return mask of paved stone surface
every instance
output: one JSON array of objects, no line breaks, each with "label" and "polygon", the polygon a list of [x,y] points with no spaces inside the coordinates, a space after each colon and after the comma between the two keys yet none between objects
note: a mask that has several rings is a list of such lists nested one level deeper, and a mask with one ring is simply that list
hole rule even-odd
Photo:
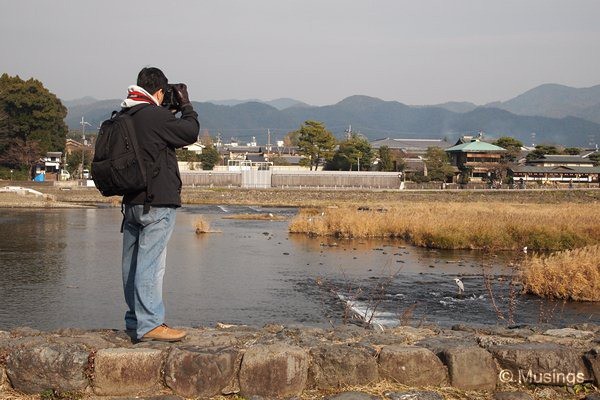
[{"label": "paved stone surface", "polygon": [[457,347],[452,347],[442,350],[438,355],[446,366],[447,366],[451,385],[464,390],[492,390],[496,387],[496,383],[498,375],[494,361],[490,353],[482,348],[474,346],[461,346]]},{"label": "paved stone surface", "polygon": [[550,329],[545,331],[544,335],[556,337],[561,338],[569,338],[580,339],[584,340],[591,339],[595,336],[593,331],[587,331],[570,328],[563,328],[561,329]]},{"label": "paved stone surface", "polygon": [[236,388],[229,391],[237,391],[238,385],[236,379],[236,374],[239,370],[239,364],[241,360],[241,353],[233,348],[201,348],[188,346],[173,349],[167,359],[165,367],[165,382],[176,394],[186,397],[209,397],[221,394],[223,389],[232,384]]},{"label": "paved stone surface", "polygon": [[506,391],[504,392],[498,392],[493,394],[493,400],[534,400],[534,398],[529,394],[525,392],[520,392],[516,391],[512,392]]},{"label": "paved stone surface", "polygon": [[418,386],[439,386],[447,383],[447,372],[446,368],[435,354],[426,348],[397,345],[383,347],[379,356],[380,375],[402,384]]},{"label": "paved stone surface", "polygon": [[250,397],[254,395],[269,397],[285,398],[299,395],[306,386],[309,360],[306,351],[299,347],[278,343],[270,345],[256,345],[247,349],[243,357],[239,375],[240,387],[240,394],[244,397]]},{"label": "paved stone surface", "polygon": [[349,392],[345,392],[330,396],[324,398],[327,400],[377,400],[381,398],[367,393],[355,391],[351,391]]},{"label": "paved stone surface", "polygon": [[319,389],[333,389],[348,386],[365,385],[365,384],[377,382],[379,379],[378,369],[376,357],[363,348],[357,348],[344,345],[322,345],[310,350],[311,362],[308,373],[308,387]]},{"label": "paved stone surface", "polygon": [[161,350],[137,348],[116,348],[114,349],[103,349],[98,351],[95,356],[94,377],[93,382],[94,392],[99,395],[109,396],[147,394],[154,393],[162,388],[161,379],[161,368],[165,355]]},{"label": "paved stone surface", "polygon": [[392,400],[444,400],[443,396],[436,392],[430,391],[405,391],[403,392],[391,392],[385,393],[386,397]]},{"label": "paved stone surface", "polygon": [[87,366],[89,353],[83,346],[75,345],[46,344],[27,348],[23,348],[13,351],[7,358],[6,371],[14,388],[22,392],[29,394],[39,393],[48,389],[55,389],[61,391],[77,391],[85,389],[89,384],[84,372]]}]

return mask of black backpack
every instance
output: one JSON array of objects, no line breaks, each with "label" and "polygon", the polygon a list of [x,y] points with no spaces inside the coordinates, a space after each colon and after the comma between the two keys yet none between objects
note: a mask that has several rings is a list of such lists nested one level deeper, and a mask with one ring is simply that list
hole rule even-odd
[{"label": "black backpack", "polygon": [[128,109],[124,109],[119,112],[114,112],[111,118],[103,122],[100,128],[95,146],[95,152],[92,164],[92,175],[95,185],[103,196],[125,195],[142,191],[147,188],[147,171],[142,158],[134,127],[132,115],[144,107],[135,107]]}]

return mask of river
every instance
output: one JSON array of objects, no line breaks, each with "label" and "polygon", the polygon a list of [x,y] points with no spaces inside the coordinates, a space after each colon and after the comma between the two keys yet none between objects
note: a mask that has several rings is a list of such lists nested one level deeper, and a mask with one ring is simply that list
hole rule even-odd
[{"label": "river", "polygon": [[[176,228],[169,244],[164,289],[168,323],[177,326],[206,326],[219,322],[260,326],[271,322],[320,326],[343,323],[345,315],[366,314],[369,320],[374,309],[373,321],[382,325],[436,323],[446,326],[458,323],[508,324],[511,314],[515,324],[600,322],[600,305],[591,303],[553,302],[510,291],[511,270],[507,265],[527,255],[511,253],[486,254],[474,251],[435,251],[413,247],[398,241],[321,239],[289,234],[287,230],[288,221],[271,221],[224,219],[227,215],[243,213],[272,213],[289,219],[296,213],[296,209],[235,206],[186,206],[178,211]],[[120,279],[121,235],[119,231],[121,216],[119,208],[88,209],[0,210],[0,329],[28,326],[36,329],[81,328],[123,328],[122,317],[125,310]],[[201,214],[218,233],[195,235],[194,222]],[[465,295],[457,295],[456,276],[464,281]],[[484,269],[490,285],[486,288],[483,276]]]}]

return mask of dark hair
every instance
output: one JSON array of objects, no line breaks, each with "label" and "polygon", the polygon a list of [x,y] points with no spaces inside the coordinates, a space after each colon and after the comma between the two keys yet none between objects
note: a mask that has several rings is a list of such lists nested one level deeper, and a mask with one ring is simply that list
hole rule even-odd
[{"label": "dark hair", "polygon": [[168,85],[168,80],[164,74],[160,69],[153,67],[144,67],[139,73],[137,79],[137,85],[141,87],[151,94],[153,94],[162,88],[165,91]]}]

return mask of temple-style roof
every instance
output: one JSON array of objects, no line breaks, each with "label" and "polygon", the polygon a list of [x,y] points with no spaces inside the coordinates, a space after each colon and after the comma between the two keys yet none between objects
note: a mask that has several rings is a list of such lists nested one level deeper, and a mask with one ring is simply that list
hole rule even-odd
[{"label": "temple-style roof", "polygon": [[495,153],[502,152],[506,152],[507,150],[501,147],[491,144],[492,143],[483,142],[477,139],[473,139],[473,140],[469,142],[456,145],[445,150],[447,152],[457,152],[461,153],[472,152],[486,153],[490,152]]}]

